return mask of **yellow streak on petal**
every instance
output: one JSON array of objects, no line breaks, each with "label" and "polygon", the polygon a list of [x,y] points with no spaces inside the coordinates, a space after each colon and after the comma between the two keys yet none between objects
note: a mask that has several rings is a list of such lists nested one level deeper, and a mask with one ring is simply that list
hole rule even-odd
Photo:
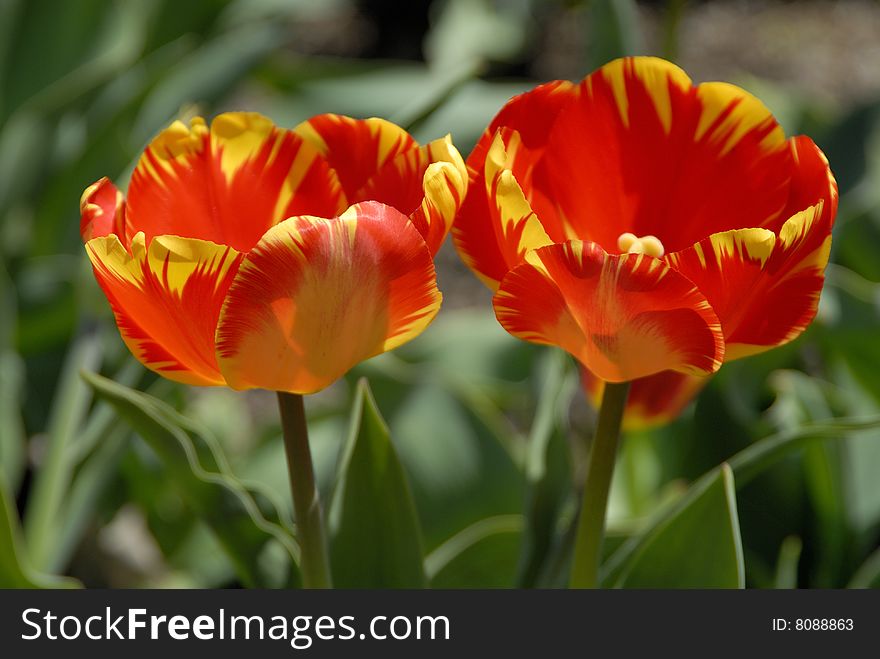
[{"label": "yellow streak on petal", "polygon": [[741,258],[747,258],[754,261],[760,261],[762,268],[770,256],[776,243],[776,236],[772,231],[761,228],[751,228],[724,232],[711,235],[709,239],[719,265],[723,263],[723,259],[737,254]]},{"label": "yellow streak on petal", "polygon": [[600,70],[607,81],[611,84],[621,118],[625,126],[629,128],[629,102],[626,89],[627,73],[631,65],[637,78],[648,92],[652,99],[659,119],[666,132],[670,132],[672,120],[672,110],[669,89],[670,82],[683,89],[691,88],[692,82],[684,71],[672,63],[662,59],[653,57],[635,57],[615,60],[605,65]]},{"label": "yellow streak on petal", "polygon": [[796,214],[785,222],[780,232],[780,241],[783,246],[789,247],[801,239],[807,234],[814,223],[821,216],[823,208],[824,202],[820,201],[818,204]]},{"label": "yellow streak on petal", "polygon": [[222,152],[221,161],[221,169],[227,181],[232,179],[236,171],[250,158],[259,151],[262,146],[272,134],[275,127],[271,120],[257,113],[234,112],[218,115],[211,123],[211,137],[212,147],[215,152]]},{"label": "yellow streak on petal", "polygon": [[[721,115],[733,105],[730,113],[708,138],[712,141],[723,141],[722,155],[728,153],[745,135],[767,123],[774,121],[771,112],[760,100],[737,86],[722,82],[701,83],[697,88],[697,95],[703,108],[695,135],[695,140],[700,141]],[[767,151],[785,147],[786,141],[782,128],[778,125],[761,141],[761,147]]]},{"label": "yellow streak on petal", "polygon": [[[170,161],[185,162],[191,155],[201,152],[204,146],[204,138],[209,132],[205,120],[199,116],[191,118],[189,126],[179,120],[175,121],[156,136],[147,148],[156,157],[156,164],[168,172],[174,171]],[[142,156],[138,164],[138,168],[143,168],[148,175],[159,185],[164,185],[152,162],[146,156]]]},{"label": "yellow streak on petal", "polygon": [[509,236],[517,231],[521,231],[516,251],[521,255],[527,252],[552,243],[539,219],[534,213],[512,171],[513,162],[521,142],[517,133],[512,134],[507,146],[500,132],[495,137],[488,153],[485,164],[485,172],[487,191],[491,194],[494,186],[496,195],[492,201],[497,207],[502,224],[501,228],[504,236]]}]

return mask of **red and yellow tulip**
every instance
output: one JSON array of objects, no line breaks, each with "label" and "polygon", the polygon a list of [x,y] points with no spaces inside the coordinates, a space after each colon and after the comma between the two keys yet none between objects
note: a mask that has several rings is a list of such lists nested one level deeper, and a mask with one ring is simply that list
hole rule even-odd
[{"label": "red and yellow tulip", "polygon": [[807,136],[787,139],[773,116],[758,99],[736,86],[716,81],[695,86],[681,69],[658,58],[638,57],[613,61],[577,83],[554,81],[512,99],[496,116],[467,160],[470,191],[453,229],[457,249],[469,267],[495,292],[494,307],[499,322],[513,335],[532,342],[560,346],[576,357],[587,370],[588,389],[599,394],[604,382],[633,381],[627,424],[648,423],[677,413],[724,361],[759,353],[797,337],[815,317],[839,195],[825,156]]},{"label": "red and yellow tulip", "polygon": [[358,120],[336,115],[319,115],[291,130],[279,129],[263,116],[249,112],[217,115],[209,127],[202,118],[173,123],[152,141],[134,169],[126,200],[106,177],[86,189],[81,200],[81,233],[98,281],[111,304],[123,340],[142,364],[168,378],[185,383],[309,393],[326,387],[360,361],[393,348],[417,336],[435,316],[440,305],[433,260],[465,195],[467,176],[464,163],[448,137],[420,147],[405,130],[381,119]]}]

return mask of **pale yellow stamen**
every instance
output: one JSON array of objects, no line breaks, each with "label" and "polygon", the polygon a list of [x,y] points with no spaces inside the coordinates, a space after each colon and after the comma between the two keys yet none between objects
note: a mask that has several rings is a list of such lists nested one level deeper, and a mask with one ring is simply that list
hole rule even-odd
[{"label": "pale yellow stamen", "polygon": [[629,231],[621,234],[618,240],[618,248],[623,252],[638,254],[645,254],[657,258],[661,258],[665,252],[663,244],[656,236],[650,235],[639,237]]}]

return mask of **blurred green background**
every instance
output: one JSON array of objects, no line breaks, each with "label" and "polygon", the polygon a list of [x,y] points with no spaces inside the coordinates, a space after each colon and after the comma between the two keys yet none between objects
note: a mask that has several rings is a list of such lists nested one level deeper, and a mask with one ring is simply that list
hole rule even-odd
[{"label": "blurred green background", "polygon": [[[85,186],[107,174],[123,189],[134,162],[150,137],[177,116],[245,109],[261,111],[288,128],[319,112],[385,117],[409,127],[420,142],[451,132],[464,156],[504,101],[541,80],[582,76],[621,54],[657,54],[678,62],[697,81],[723,78],[742,85],[766,101],[789,134],[809,133],[830,158],[843,195],[819,318],[804,336],[780,350],[726,365],[691,408],[671,426],[626,437],[612,494],[609,555],[685,501],[688,484],[763,438],[820,435],[831,439],[804,442],[741,479],[733,461],[747,587],[868,587],[880,585],[880,431],[828,419],[877,417],[880,402],[880,9],[874,2],[643,2],[590,0],[449,0],[400,2],[340,0],[140,0],[0,0],[0,495],[0,585],[69,585],[63,574],[89,586],[230,586],[248,584],[248,569],[273,574],[273,552],[251,558],[245,538],[287,529],[290,502],[273,395],[181,387],[157,378],[132,361],[120,340],[107,304],[92,276],[78,234],[78,199]],[[433,586],[527,586],[564,584],[567,540],[577,505],[570,486],[578,481],[593,419],[568,358],[509,338],[493,319],[489,295],[446,245],[437,260],[445,308],[427,333],[398,351],[363,364],[345,380],[307,401],[320,488],[330,500],[359,376],[368,376],[413,493],[427,577]],[[192,422],[169,420],[164,434],[136,433],[79,375],[90,370],[163,399]],[[647,547],[655,573],[638,583],[680,585],[695,556],[712,549],[682,533]],[[237,498],[219,521],[180,447],[189,447]],[[390,585],[367,569],[355,585]],[[406,507],[391,490],[386,505]],[[268,532],[255,506],[274,524]]]}]

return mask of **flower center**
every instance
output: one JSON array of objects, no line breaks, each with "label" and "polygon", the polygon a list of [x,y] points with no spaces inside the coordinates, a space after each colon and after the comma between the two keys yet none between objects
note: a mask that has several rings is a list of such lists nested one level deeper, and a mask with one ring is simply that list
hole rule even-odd
[{"label": "flower center", "polygon": [[665,252],[663,244],[656,236],[650,235],[639,237],[634,234],[629,232],[625,232],[620,235],[618,239],[618,247],[622,252],[640,254],[645,254],[657,258],[661,258]]}]

